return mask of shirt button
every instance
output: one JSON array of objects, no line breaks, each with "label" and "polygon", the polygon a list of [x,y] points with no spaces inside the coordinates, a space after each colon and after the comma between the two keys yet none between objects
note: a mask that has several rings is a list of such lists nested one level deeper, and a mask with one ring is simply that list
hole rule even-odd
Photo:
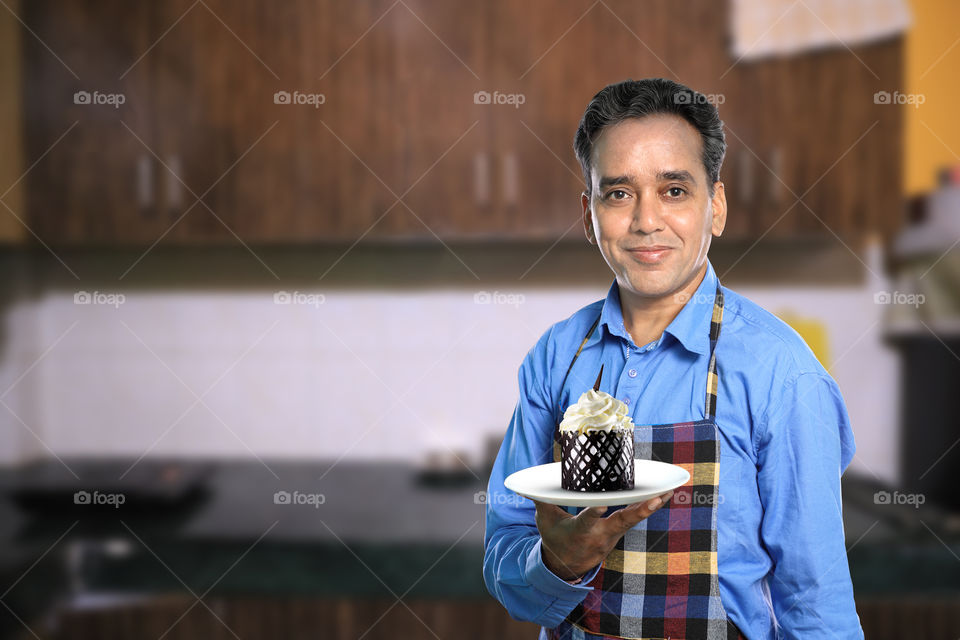
[{"label": "shirt button", "polygon": [[635,378],[637,375],[637,371],[634,369],[630,369],[628,372],[628,376],[632,378]]},{"label": "shirt button", "polygon": [[623,404],[629,405],[630,403],[630,399],[629,397],[625,397],[622,401],[625,403]]}]

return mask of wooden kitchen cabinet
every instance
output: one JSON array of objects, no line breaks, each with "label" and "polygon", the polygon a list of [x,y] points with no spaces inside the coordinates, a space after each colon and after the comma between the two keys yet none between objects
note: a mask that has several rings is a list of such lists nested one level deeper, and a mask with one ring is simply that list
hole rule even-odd
[{"label": "wooden kitchen cabinet", "polygon": [[[342,3],[300,2],[271,7],[259,1],[194,3],[178,0],[157,3],[100,3],[73,1],[28,3],[24,22],[76,67],[78,81],[35,39],[27,39],[25,93],[28,159],[38,158],[74,120],[78,124],[39,161],[28,177],[29,219],[43,241],[55,244],[107,244],[198,243],[354,240],[393,199],[368,173],[364,163],[389,175],[375,149],[380,137],[351,138],[354,129],[366,134],[366,99],[390,105],[389,87],[357,92],[357,87],[377,84],[368,71],[391,57],[387,50],[351,56],[335,66],[334,62],[390,4],[362,8]],[[123,93],[127,101],[118,109],[72,105],[72,93],[85,85]],[[285,104],[280,94],[322,96],[323,104]]]},{"label": "wooden kitchen cabinet", "polygon": [[801,56],[737,65],[730,73],[728,100],[720,112],[727,124],[728,154],[721,177],[726,182],[729,207],[728,228],[736,236],[782,238],[815,237],[846,239],[874,229],[889,239],[898,229],[901,207],[901,110],[895,106],[874,103],[874,93],[901,86],[902,43],[898,38],[855,49],[854,53],[837,48]]},{"label": "wooden kitchen cabinet", "polygon": [[[24,21],[77,72],[78,80],[36,39],[24,38],[27,164],[40,159],[27,178],[26,198],[31,225],[45,242],[130,244],[171,243],[249,243],[494,240],[581,241],[579,194],[584,186],[571,144],[578,120],[591,97],[607,83],[653,76],[675,78],[717,99],[727,128],[728,153],[722,171],[730,210],[725,238],[847,237],[875,229],[890,238],[900,218],[900,107],[873,103],[873,93],[900,87],[901,40],[894,39],[850,50],[838,48],[779,59],[735,63],[727,50],[727,5],[709,0],[575,2],[494,0],[463,5],[430,0],[343,2],[336,0],[299,0],[273,5],[257,0],[168,0],[150,3],[24,2]],[[127,96],[121,108],[72,104],[72,93],[85,87]],[[322,97],[322,105],[276,103],[278,94]],[[52,144],[75,121],[79,122],[58,144]]]},{"label": "wooden kitchen cabinet", "polygon": [[[293,108],[282,114],[272,98],[281,83],[273,76],[285,71],[289,82],[295,69],[290,67],[303,53],[298,35],[282,6],[273,11],[259,11],[260,3],[214,1],[199,5],[183,0],[168,0],[153,5],[157,28],[167,31],[149,52],[156,94],[155,125],[158,135],[158,153],[167,168],[167,191],[162,214],[173,226],[169,239],[180,242],[233,240],[235,235],[245,241],[257,241],[259,233],[269,239],[276,228],[293,228],[297,214],[289,199],[297,193],[296,155],[281,153],[289,126],[278,124],[297,118]],[[289,42],[288,46],[265,48],[263,43]]]},{"label": "wooden kitchen cabinet", "polygon": [[77,242],[108,243],[119,241],[152,241],[165,227],[154,204],[160,175],[147,147],[157,144],[152,126],[153,94],[146,65],[127,72],[129,65],[150,45],[150,16],[135,4],[119,1],[74,0],[70,2],[39,1],[22,3],[22,19],[36,35],[22,37],[24,67],[23,80],[25,165],[30,168],[25,175],[29,227],[47,243]]}]

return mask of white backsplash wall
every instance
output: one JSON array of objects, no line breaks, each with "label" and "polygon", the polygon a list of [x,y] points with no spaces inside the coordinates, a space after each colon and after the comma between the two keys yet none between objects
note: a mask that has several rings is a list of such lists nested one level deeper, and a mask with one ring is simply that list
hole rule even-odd
[{"label": "white backsplash wall", "polygon": [[[93,304],[75,304],[74,292],[51,291],[36,299],[12,304],[5,316],[5,342],[0,363],[0,397],[10,410],[0,405],[0,455],[5,463],[39,456],[112,455],[367,458],[415,459],[429,449],[448,447],[465,450],[473,460],[480,456],[485,435],[505,431],[517,398],[517,369],[526,352],[549,325],[606,294],[606,287],[569,289],[514,289],[494,294],[489,304],[475,301],[478,290],[299,291],[287,305],[275,302],[273,291],[150,292],[122,291],[123,303],[102,297]],[[857,438],[858,454],[851,467],[895,483],[897,447],[897,362],[879,339],[881,307],[873,304],[874,284],[863,288],[797,289],[735,289],[774,312],[790,311],[828,326],[834,374],[844,394]]]}]

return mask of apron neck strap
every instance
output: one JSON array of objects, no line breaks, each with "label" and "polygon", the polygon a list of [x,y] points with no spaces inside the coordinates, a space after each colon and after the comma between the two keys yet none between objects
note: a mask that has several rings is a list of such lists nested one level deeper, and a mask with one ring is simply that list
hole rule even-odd
[{"label": "apron neck strap", "polygon": [[715,348],[719,337],[722,323],[724,302],[723,293],[718,280],[717,284],[710,329],[710,355],[707,378],[707,386],[705,406],[705,419],[715,419],[716,415],[717,392],[719,382],[717,373]]},{"label": "apron neck strap", "polygon": [[[716,363],[715,349],[720,333],[723,315],[724,300],[721,286],[718,280],[717,284],[710,328],[710,355],[707,379],[707,387],[705,409],[705,418],[714,419],[716,415],[716,409],[718,382]],[[599,325],[600,319],[599,314],[581,342],[568,367],[560,387],[561,392],[573,366],[587,342]],[[554,421],[559,423],[561,415]]]}]

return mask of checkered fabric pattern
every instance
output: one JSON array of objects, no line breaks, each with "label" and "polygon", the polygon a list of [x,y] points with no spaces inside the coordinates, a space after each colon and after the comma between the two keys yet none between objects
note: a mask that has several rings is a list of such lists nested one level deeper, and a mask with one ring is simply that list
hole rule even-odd
[{"label": "checkered fabric pattern", "polygon": [[[711,344],[706,399],[706,419],[699,421],[635,427],[634,437],[635,457],[663,461],[681,466],[691,473],[691,481],[675,490],[671,501],[626,533],[611,552],[590,584],[594,589],[557,628],[547,631],[552,640],[580,638],[609,638],[695,640],[735,640],[744,637],[727,616],[720,599],[717,563],[717,515],[720,451],[715,415],[718,383],[714,353],[722,322],[723,294],[718,283],[711,324]],[[559,447],[554,444],[555,461],[559,461]]]}]

